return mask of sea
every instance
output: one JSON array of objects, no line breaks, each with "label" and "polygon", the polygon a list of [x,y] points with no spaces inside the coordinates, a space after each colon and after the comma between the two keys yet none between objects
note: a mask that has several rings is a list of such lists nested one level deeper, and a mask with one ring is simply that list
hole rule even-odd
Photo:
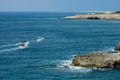
[{"label": "sea", "polygon": [[[75,55],[84,54],[91,52],[100,51],[114,51],[114,47],[120,42],[120,21],[118,20],[82,20],[76,19],[72,20],[63,18],[66,16],[71,16],[77,14],[77,12],[0,12],[0,80],[120,80],[120,70],[118,69],[93,69],[80,67],[76,67],[70,66],[70,64]],[[20,48],[20,46],[24,45],[27,41],[28,42],[30,43],[24,48]],[[42,40],[39,41],[37,40],[42,37]]]}]

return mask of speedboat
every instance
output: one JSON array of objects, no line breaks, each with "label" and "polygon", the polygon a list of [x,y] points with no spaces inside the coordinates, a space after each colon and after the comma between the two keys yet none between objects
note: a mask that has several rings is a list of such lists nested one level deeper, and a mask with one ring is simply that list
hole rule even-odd
[{"label": "speedboat", "polygon": [[27,48],[28,48],[28,47],[30,43],[29,41],[23,41],[19,44],[18,48],[22,49]]},{"label": "speedboat", "polygon": [[44,40],[44,38],[42,37],[38,37],[37,40],[37,42],[40,42]]}]

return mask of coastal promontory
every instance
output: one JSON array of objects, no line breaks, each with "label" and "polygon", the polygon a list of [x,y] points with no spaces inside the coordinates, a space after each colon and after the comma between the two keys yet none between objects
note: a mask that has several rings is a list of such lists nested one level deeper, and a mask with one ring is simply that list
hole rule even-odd
[{"label": "coastal promontory", "polygon": [[71,16],[66,16],[65,19],[87,19],[100,20],[120,20],[120,11],[116,11],[114,12],[110,12],[96,13],[91,13],[83,14],[79,14]]}]

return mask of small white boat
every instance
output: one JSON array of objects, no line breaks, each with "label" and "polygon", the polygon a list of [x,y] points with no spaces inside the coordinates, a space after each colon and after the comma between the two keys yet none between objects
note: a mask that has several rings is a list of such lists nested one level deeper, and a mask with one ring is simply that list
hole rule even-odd
[{"label": "small white boat", "polygon": [[28,48],[28,47],[30,43],[29,41],[23,41],[19,44],[18,48],[21,49]]},{"label": "small white boat", "polygon": [[37,42],[40,42],[44,40],[44,38],[42,37],[38,37],[37,40]]}]

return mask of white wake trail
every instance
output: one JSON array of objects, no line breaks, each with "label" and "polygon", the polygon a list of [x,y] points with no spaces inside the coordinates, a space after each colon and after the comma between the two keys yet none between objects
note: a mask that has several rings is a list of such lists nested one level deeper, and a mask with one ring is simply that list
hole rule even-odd
[{"label": "white wake trail", "polygon": [[5,49],[0,50],[0,53],[6,52],[10,52],[15,51],[20,49],[16,47],[15,48],[11,48]]},{"label": "white wake trail", "polygon": [[1,45],[0,48],[11,47],[20,45],[22,43],[17,43],[15,44],[11,44]]}]

